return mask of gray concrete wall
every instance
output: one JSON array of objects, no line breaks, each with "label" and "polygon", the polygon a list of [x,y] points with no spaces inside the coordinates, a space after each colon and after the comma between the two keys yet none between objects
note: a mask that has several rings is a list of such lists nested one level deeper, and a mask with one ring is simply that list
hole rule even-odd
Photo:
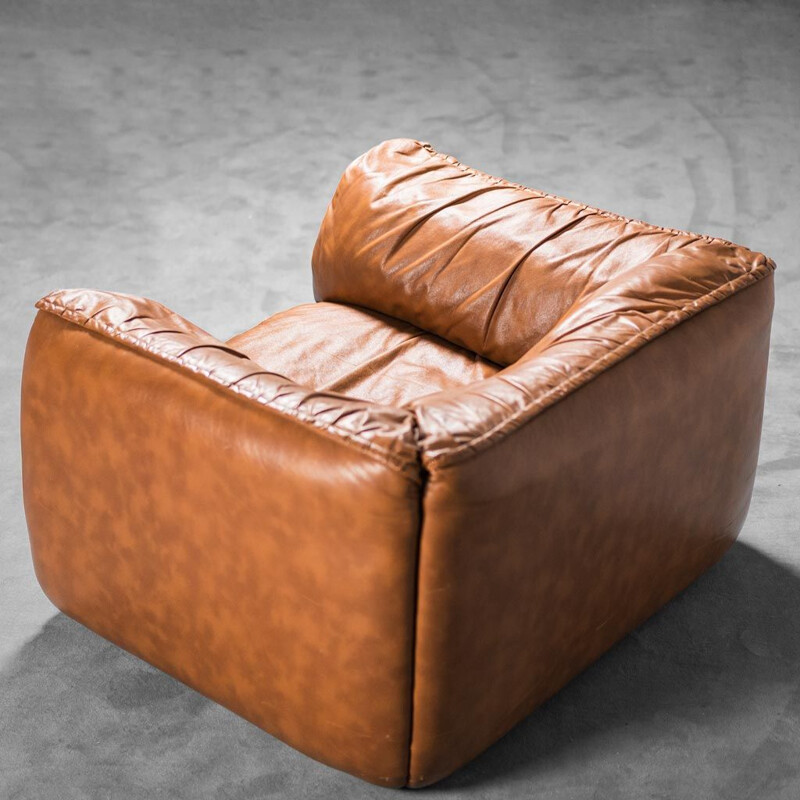
[{"label": "gray concrete wall", "polygon": [[0,797],[378,797],[386,793],[316,764],[57,614],[41,593],[31,570],[20,494],[17,419],[20,366],[35,299],[55,287],[90,286],[153,296],[224,339],[279,309],[312,299],[309,260],[319,221],[341,171],[353,157],[385,137],[418,137],[474,166],[539,188],[660,224],[720,235],[769,253],[779,264],[771,366],[761,458],[751,510],[740,542],[714,570],[482,757],[427,795],[459,797],[636,798],[796,798],[800,796],[800,441],[800,261],[797,250],[800,134],[800,5],[795,2],[488,2],[188,3],[7,0],[0,5],[0,286],[2,290],[0,562]]}]

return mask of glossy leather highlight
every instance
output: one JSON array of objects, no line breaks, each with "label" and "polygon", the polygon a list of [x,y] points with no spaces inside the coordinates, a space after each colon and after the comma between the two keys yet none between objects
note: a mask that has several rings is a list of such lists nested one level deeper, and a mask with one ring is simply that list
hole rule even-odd
[{"label": "glossy leather highlight", "polygon": [[772,261],[721,239],[647,225],[486,175],[413,140],[396,139],[375,147],[347,168],[324,218],[312,259],[316,303],[284,311],[223,343],[154,301],[107,292],[66,289],[43,298],[28,342],[22,388],[23,484],[34,563],[43,589],[64,612],[319,760],[384,786],[423,786],[439,780],[475,756],[720,558],[738,534],[747,512],[758,454],[773,298]]}]

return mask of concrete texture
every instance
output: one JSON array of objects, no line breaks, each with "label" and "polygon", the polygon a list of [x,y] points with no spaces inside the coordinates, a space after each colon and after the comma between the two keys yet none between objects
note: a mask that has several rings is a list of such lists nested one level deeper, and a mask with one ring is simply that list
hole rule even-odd
[{"label": "concrete texture", "polygon": [[779,264],[771,365],[761,456],[752,507],[739,544],[712,571],[471,765],[423,795],[496,798],[800,798],[800,453],[800,261],[796,244],[800,139],[800,7],[794,2],[555,2],[265,3],[201,0],[191,3],[5,0],[0,6],[0,283],[3,296],[0,467],[0,798],[379,797],[387,793],[317,764],[60,615],[39,591],[30,564],[20,490],[17,422],[20,367],[34,300],[54,287],[91,286],[152,296],[224,339],[282,308],[311,299],[309,257],[321,216],[343,167],[356,155],[386,137],[412,135],[494,174],[656,223],[720,235],[769,253]]}]

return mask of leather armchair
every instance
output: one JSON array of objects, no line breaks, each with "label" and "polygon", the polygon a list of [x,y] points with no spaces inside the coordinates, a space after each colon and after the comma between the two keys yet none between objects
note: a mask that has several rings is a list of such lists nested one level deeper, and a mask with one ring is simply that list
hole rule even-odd
[{"label": "leather armchair", "polygon": [[92,290],[57,291],[40,300],[25,359],[22,405],[24,496],[36,573],[46,594],[65,613],[311,756],[377,784],[421,786],[440,780],[482,751],[720,558],[744,524],[757,461],[772,309],[774,264],[764,256],[719,239],[649,225],[493,178],[413,140],[389,140],[349,165],[323,220],[312,260],[316,303],[290,309],[223,343],[152,300]]}]

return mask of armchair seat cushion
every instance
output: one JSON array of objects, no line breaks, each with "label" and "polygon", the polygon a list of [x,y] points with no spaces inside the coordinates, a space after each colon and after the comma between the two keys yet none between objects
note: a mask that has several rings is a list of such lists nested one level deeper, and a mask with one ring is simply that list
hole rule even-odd
[{"label": "armchair seat cushion", "polygon": [[413,400],[445,389],[457,387],[487,378],[499,371],[500,366],[403,321],[367,309],[336,303],[321,302],[301,305],[276,314],[228,341],[230,347],[244,354],[266,370],[318,391],[335,392],[385,405],[402,406]]}]

